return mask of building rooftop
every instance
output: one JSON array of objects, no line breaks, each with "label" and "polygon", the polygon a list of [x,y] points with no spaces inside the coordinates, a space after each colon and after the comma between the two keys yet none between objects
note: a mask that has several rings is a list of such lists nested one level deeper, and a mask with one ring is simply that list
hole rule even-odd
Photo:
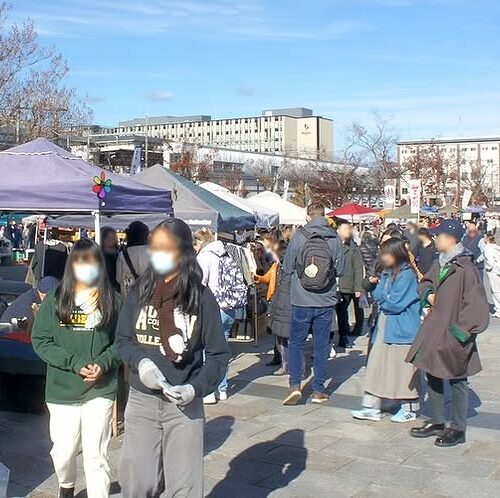
[{"label": "building rooftop", "polygon": [[468,137],[438,137],[426,139],[402,140],[397,142],[397,145],[416,145],[433,143],[436,144],[463,143],[487,142],[491,142],[500,141],[500,135],[493,136],[484,136],[480,137],[476,136]]}]

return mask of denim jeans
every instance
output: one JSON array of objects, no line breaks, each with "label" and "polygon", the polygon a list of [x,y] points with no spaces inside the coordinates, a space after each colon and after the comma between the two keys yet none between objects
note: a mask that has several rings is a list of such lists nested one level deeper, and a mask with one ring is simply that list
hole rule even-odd
[{"label": "denim jeans", "polygon": [[[228,337],[229,338],[233,325],[235,321],[235,310],[224,310],[220,309],[224,335],[227,341]],[[226,392],[228,386],[227,373],[227,369],[224,377],[218,387],[218,392]]]},{"label": "denim jeans", "polygon": [[326,370],[329,351],[329,347],[330,331],[333,318],[334,306],[328,307],[319,307],[315,308],[309,307],[292,306],[292,318],[291,323],[288,353],[290,380],[290,386],[295,386],[300,385],[302,379],[303,365],[303,356],[304,344],[310,330],[312,331],[314,344],[314,358],[313,362],[314,376],[312,385],[315,392],[323,392],[326,378]]}]

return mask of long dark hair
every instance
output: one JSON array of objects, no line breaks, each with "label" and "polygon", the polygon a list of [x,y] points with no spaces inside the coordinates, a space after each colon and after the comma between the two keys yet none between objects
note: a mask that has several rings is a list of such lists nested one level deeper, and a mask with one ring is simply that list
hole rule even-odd
[{"label": "long dark hair", "polygon": [[110,324],[115,317],[116,309],[115,294],[111,287],[105,265],[103,254],[99,246],[93,241],[89,239],[80,239],[74,245],[67,259],[63,276],[60,284],[56,290],[55,295],[56,313],[61,322],[66,323],[70,323],[72,313],[75,307],[75,280],[72,267],[74,262],[80,259],[94,259],[100,264],[100,271],[98,279],[95,284],[99,294],[98,306],[102,316],[99,326],[104,327]]},{"label": "long dark hair", "polygon": [[[180,307],[181,311],[188,314],[197,314],[199,305],[203,288],[202,280],[203,276],[201,268],[198,263],[196,257],[197,256],[193,246],[193,239],[191,231],[185,222],[176,218],[169,218],[156,226],[150,233],[150,239],[158,230],[164,230],[172,235],[177,244],[181,258],[177,280],[175,294],[176,305]],[[150,264],[146,271],[135,283],[135,288],[139,295],[139,303],[141,307],[146,305],[151,302],[158,278]]]},{"label": "long dark hair", "polygon": [[395,266],[392,272],[392,275],[395,280],[402,268],[407,265],[411,267],[410,259],[408,249],[405,241],[401,238],[392,237],[383,242],[380,247],[380,255],[388,254],[392,256],[395,260]]}]

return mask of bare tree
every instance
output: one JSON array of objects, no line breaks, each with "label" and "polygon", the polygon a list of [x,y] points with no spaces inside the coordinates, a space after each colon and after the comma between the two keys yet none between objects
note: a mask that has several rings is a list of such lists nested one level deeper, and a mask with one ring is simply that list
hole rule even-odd
[{"label": "bare tree", "polygon": [[400,174],[397,163],[394,160],[394,153],[398,137],[390,120],[375,112],[373,115],[373,121],[369,129],[357,122],[352,123],[348,129],[348,133],[347,146],[344,153],[343,161],[350,164],[359,164],[362,162],[373,168],[374,174],[379,180],[382,187],[384,179],[391,178],[397,178]]},{"label": "bare tree", "polygon": [[455,159],[446,154],[441,146],[434,143],[419,146],[401,163],[401,174],[414,179],[420,179],[422,183],[422,194],[437,199],[449,197],[448,190],[451,182],[455,183],[457,179],[457,163]]},{"label": "bare tree", "polygon": [[257,179],[260,186],[262,186],[264,190],[273,190],[275,186],[275,182],[277,181],[277,174],[276,174],[278,166],[274,159],[262,158],[247,161],[245,168],[248,173],[249,174]]},{"label": "bare tree", "polygon": [[175,161],[172,162],[170,166],[171,170],[190,180],[195,183],[207,181],[210,177],[213,167],[212,167],[214,155],[218,152],[214,151],[201,157],[198,146],[183,144],[181,151]]},{"label": "bare tree", "polygon": [[78,98],[75,89],[64,86],[64,80],[68,72],[68,67],[63,57],[52,48],[43,47],[39,43],[34,24],[30,19],[13,24],[9,19],[10,5],[4,1],[0,7],[0,125],[5,129],[15,130],[16,140],[34,138],[38,136],[57,136],[73,128],[90,124],[92,114],[86,103]]},{"label": "bare tree", "polygon": [[472,192],[471,199],[473,203],[480,205],[487,204],[489,195],[491,195],[491,189],[488,183],[488,172],[486,168],[482,167],[480,161],[475,161],[471,164],[470,171],[464,174],[462,178],[462,184],[464,187]]}]

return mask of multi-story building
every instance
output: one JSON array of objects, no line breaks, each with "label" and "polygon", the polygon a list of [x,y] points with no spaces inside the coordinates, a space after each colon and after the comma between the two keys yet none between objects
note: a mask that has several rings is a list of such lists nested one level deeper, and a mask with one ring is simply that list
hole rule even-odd
[{"label": "multi-story building", "polygon": [[120,122],[118,127],[104,130],[108,133],[127,134],[146,134],[153,137],[180,142],[212,147],[229,148],[243,151],[272,153],[278,155],[326,160],[331,160],[333,156],[333,120],[313,115],[313,110],[304,108],[288,108],[264,110],[261,116],[214,119],[207,115],[183,116],[153,116]]},{"label": "multi-story building", "polygon": [[[488,199],[489,203],[500,201],[500,136],[485,137],[441,138],[423,140],[413,140],[401,141],[397,143],[397,157],[401,170],[405,171],[405,165],[419,154],[427,154],[434,149],[448,169],[452,170],[443,195],[449,200],[458,193],[468,190],[481,189]],[[405,198],[405,184],[401,181],[401,197]]]}]

